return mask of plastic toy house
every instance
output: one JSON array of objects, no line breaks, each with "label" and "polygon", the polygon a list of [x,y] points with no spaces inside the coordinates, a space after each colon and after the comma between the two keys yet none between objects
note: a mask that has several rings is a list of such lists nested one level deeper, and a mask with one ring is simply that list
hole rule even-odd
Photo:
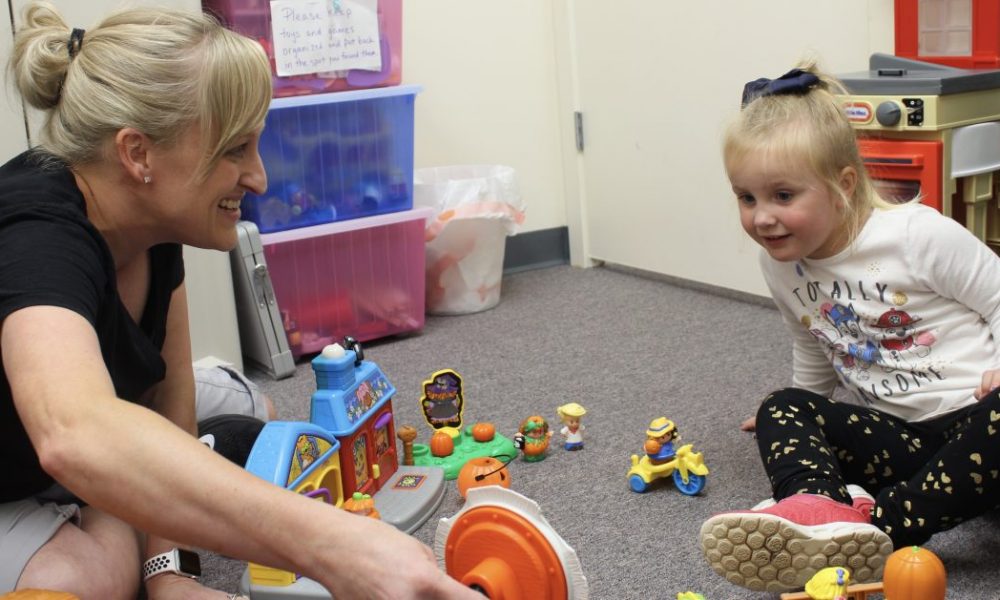
[{"label": "plastic toy house", "polygon": [[394,441],[394,429],[391,400],[395,390],[374,363],[356,360],[354,351],[345,351],[342,357],[331,358],[321,355],[311,362],[317,381],[317,390],[312,396],[311,421],[330,430],[343,441],[341,451],[342,463],[351,466],[345,473],[345,483],[351,495],[356,491],[373,495],[397,469],[399,464]]},{"label": "plastic toy house", "polygon": [[340,463],[343,467],[344,495],[350,497],[355,491],[373,495],[382,519],[407,532],[414,530],[428,518],[442,501],[444,476],[441,468],[414,466],[400,466],[395,440],[395,430],[391,400],[396,390],[374,362],[358,359],[355,350],[345,350],[338,345],[330,345],[311,362],[317,381],[317,391],[312,395],[310,421],[333,434],[340,442]]},{"label": "plastic toy house", "polygon": [[895,52],[897,56],[961,68],[1000,68],[1000,0],[895,0]]},{"label": "plastic toy house", "polygon": [[[371,494],[381,519],[408,534],[421,526],[441,504],[444,494],[444,471],[437,467],[398,465],[391,399],[395,389],[375,363],[359,359],[360,350],[347,350],[336,344],[327,347],[313,362],[318,391],[312,397],[311,422],[271,422],[264,427],[254,445],[246,465],[248,471],[270,482],[339,507],[356,492]],[[250,563],[240,583],[240,590],[255,600],[329,599],[330,595],[316,581],[285,571]]]},{"label": "plastic toy house", "polygon": [[[270,482],[290,490],[317,498],[332,505],[341,506],[344,498],[339,453],[340,444],[331,433],[310,423],[292,422],[270,422],[263,428],[256,441],[246,464],[246,470]],[[297,579],[294,573],[250,563],[246,573],[247,580],[266,587],[285,587],[295,584]]]}]

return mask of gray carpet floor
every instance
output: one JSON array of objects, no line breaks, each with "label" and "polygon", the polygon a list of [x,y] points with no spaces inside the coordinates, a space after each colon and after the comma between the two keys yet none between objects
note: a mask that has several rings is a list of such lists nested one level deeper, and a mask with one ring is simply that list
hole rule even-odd
[{"label": "gray carpet floor", "polygon": [[[561,266],[505,276],[500,304],[495,309],[471,315],[429,318],[420,334],[366,344],[366,357],[378,363],[398,390],[393,402],[397,425],[414,424],[427,444],[430,430],[419,416],[420,383],[436,370],[452,367],[464,377],[466,389],[465,424],[490,420],[504,435],[512,435],[521,419],[536,412],[556,423],[555,407],[573,400],[587,407],[585,450],[571,453],[554,446],[545,461],[529,464],[519,459],[510,464],[512,488],[538,502],[547,520],[577,552],[589,582],[591,599],[671,599],[684,590],[699,592],[711,600],[778,597],[774,594],[754,593],[729,584],[710,569],[699,552],[697,531],[704,519],[720,511],[750,507],[771,494],[752,438],[737,429],[767,392],[790,383],[791,344],[774,308],[609,268],[581,269]],[[631,453],[640,453],[647,424],[660,415],[676,421],[684,442],[693,443],[711,470],[702,495],[690,498],[665,485],[644,494],[631,493],[625,481]],[[947,566],[949,599],[1000,599],[998,516],[992,513],[935,537],[928,546]],[[277,382],[249,368],[249,375],[274,399],[282,420],[305,420],[315,383],[308,361],[300,363],[294,376]],[[207,584],[234,592],[244,565],[215,555],[204,558]],[[460,511],[462,499],[450,482],[441,508],[414,536],[431,544],[438,520]]]}]

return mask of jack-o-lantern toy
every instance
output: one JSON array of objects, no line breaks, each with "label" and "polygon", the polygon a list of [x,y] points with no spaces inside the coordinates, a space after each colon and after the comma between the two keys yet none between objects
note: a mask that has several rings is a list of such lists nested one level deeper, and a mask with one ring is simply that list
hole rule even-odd
[{"label": "jack-o-lantern toy", "polygon": [[486,456],[473,458],[466,462],[460,471],[457,480],[458,490],[462,497],[466,497],[468,489],[492,485],[498,485],[506,488],[510,488],[510,477],[505,463],[495,458]]},{"label": "jack-o-lantern toy", "polygon": [[943,563],[932,551],[916,546],[909,546],[893,552],[889,557],[884,568],[883,587],[886,600],[944,600],[946,591],[946,573]]}]

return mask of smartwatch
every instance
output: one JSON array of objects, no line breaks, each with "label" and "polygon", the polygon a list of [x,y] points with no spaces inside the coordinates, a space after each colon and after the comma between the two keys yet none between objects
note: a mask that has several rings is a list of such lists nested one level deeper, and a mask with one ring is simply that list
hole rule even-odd
[{"label": "smartwatch", "polygon": [[179,548],[175,548],[164,553],[153,556],[143,563],[143,577],[144,581],[163,573],[172,573],[195,579],[201,576],[200,559],[197,553]]}]

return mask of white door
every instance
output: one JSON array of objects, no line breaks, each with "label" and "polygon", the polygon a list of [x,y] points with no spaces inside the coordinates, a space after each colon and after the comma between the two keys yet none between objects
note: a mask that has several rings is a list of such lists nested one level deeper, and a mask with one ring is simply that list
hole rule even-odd
[{"label": "white door", "polygon": [[[892,7],[882,0],[787,0],[682,2],[565,0],[557,14],[570,22],[563,34],[557,29],[557,44],[571,47],[564,64],[574,67],[575,81],[560,83],[563,110],[571,104],[583,114],[584,149],[580,159],[578,206],[569,208],[571,236],[582,241],[585,257],[755,294],[768,295],[756,265],[756,248],[739,229],[736,208],[720,159],[720,139],[725,123],[738,113],[743,83],[758,77],[776,78],[804,57],[820,58],[820,66],[833,74],[866,70],[871,52],[892,52]],[[583,215],[576,223],[574,212]]]}]

